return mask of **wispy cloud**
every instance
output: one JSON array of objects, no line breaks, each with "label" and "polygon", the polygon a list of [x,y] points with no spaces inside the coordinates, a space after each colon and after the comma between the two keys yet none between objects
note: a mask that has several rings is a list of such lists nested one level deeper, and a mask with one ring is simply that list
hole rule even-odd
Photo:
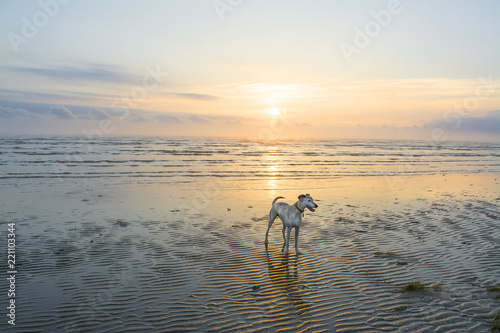
[{"label": "wispy cloud", "polygon": [[444,131],[453,131],[468,132],[479,133],[500,134],[500,110],[498,110],[489,112],[486,116],[480,117],[473,117],[463,118],[458,116],[443,120],[438,120],[430,122],[424,125],[423,128],[438,128]]},{"label": "wispy cloud", "polygon": [[219,97],[212,95],[205,94],[191,93],[183,93],[175,92],[173,93],[166,93],[163,95],[188,99],[192,100],[209,101],[214,101],[219,99]]},{"label": "wispy cloud", "polygon": [[130,73],[123,69],[116,66],[106,65],[85,64],[78,66],[48,66],[38,67],[16,66],[1,66],[0,71],[6,71],[21,75],[36,76],[42,77],[48,79],[52,79],[64,81],[70,81],[74,83],[80,81],[85,81],[109,83],[125,83],[136,84],[142,80],[141,76]]},{"label": "wispy cloud", "polygon": [[0,118],[6,118],[27,117],[31,118],[35,117],[39,116],[26,110],[21,108],[17,108],[7,107],[0,106]]},{"label": "wispy cloud", "polygon": [[178,123],[182,121],[178,118],[178,117],[166,114],[159,114],[153,117],[153,119],[154,119],[161,122],[172,123]]},{"label": "wispy cloud", "polygon": [[66,94],[48,93],[34,92],[18,90],[0,89],[0,96],[2,100],[30,100],[47,101],[56,99],[59,100],[72,100],[75,98],[70,95]]},{"label": "wispy cloud", "polygon": [[108,94],[102,93],[95,93],[79,91],[73,90],[74,91],[68,90],[63,90],[59,96],[68,96],[68,98],[79,99],[88,99],[94,101],[97,99],[102,100],[102,99],[107,100],[118,97],[117,96],[117,94],[113,94],[109,93]]},{"label": "wispy cloud", "polygon": [[75,117],[69,109],[64,106],[51,106],[50,109],[50,113],[59,119],[74,119]]},{"label": "wispy cloud", "polygon": [[210,120],[204,117],[194,114],[189,117],[189,121],[193,122],[194,123],[207,123],[211,122]]},{"label": "wispy cloud", "polygon": [[99,108],[93,108],[89,113],[89,114],[93,119],[100,120],[111,120],[111,116],[105,111]]}]

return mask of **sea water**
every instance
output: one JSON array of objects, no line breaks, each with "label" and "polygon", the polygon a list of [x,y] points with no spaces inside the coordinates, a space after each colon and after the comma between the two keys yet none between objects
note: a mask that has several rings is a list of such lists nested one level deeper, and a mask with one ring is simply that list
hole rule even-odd
[{"label": "sea water", "polygon": [[2,183],[7,184],[24,179],[55,179],[59,181],[94,178],[106,184],[121,183],[159,183],[192,182],[204,177],[221,177],[235,181],[267,178],[290,179],[330,179],[339,177],[429,175],[447,173],[458,174],[500,172],[500,143],[490,143],[403,141],[318,140],[300,141],[254,141],[230,139],[176,138],[110,138],[95,140],[73,137],[10,137],[0,139],[0,178]]}]

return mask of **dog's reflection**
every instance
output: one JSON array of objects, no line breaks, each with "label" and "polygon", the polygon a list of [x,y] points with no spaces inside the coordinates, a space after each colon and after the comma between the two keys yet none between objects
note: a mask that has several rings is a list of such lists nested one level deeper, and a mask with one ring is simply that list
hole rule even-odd
[{"label": "dog's reflection", "polygon": [[299,264],[299,259],[297,255],[294,256],[286,255],[281,252],[271,252],[266,249],[266,254],[268,269],[268,274],[273,286],[275,290],[280,292],[284,296],[289,306],[295,308],[299,316],[299,317],[303,317],[305,310],[311,305],[302,299],[308,287],[300,283],[298,268]]}]

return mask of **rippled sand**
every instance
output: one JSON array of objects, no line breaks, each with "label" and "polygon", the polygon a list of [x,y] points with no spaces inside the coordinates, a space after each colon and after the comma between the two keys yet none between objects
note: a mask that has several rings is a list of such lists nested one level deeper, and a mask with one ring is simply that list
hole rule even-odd
[{"label": "rippled sand", "polygon": [[[500,284],[500,223],[498,174],[406,177],[367,177],[354,180],[310,181],[208,181],[178,185],[120,185],[102,188],[98,182],[64,183],[41,182],[34,188],[11,187],[0,205],[2,222],[16,222],[18,239],[18,285],[16,330],[35,332],[140,332],[151,331],[174,332],[435,332],[452,331],[485,332],[500,309],[500,292],[487,290]],[[293,249],[287,258],[282,253],[281,222],[277,220],[271,231],[268,250],[263,243],[271,200],[281,194],[292,204],[300,193],[310,193],[319,206],[316,213],[306,213],[298,245],[303,254],[297,257]],[[426,290],[402,292],[403,285],[418,280],[427,286]],[[7,327],[5,317],[0,324],[2,330]],[[6,230],[3,226],[0,236],[5,239]]]}]

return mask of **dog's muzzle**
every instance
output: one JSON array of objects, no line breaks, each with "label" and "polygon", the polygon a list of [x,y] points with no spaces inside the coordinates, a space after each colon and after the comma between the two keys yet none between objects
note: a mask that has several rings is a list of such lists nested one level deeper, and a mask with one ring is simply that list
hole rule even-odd
[{"label": "dog's muzzle", "polygon": [[305,206],[312,212],[314,212],[316,207],[317,208],[318,208],[318,204],[317,206],[316,203],[314,208],[308,205]]}]

